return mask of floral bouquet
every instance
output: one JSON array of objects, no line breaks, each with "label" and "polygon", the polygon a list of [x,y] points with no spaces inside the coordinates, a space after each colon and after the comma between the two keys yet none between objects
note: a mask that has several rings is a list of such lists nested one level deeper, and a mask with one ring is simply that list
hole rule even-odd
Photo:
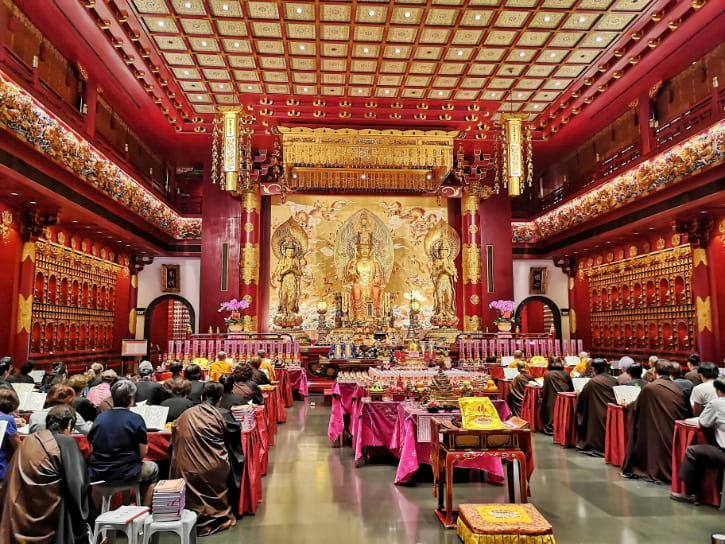
[{"label": "floral bouquet", "polygon": [[425,405],[426,410],[430,413],[436,413],[440,410],[441,406],[438,402],[434,400],[429,400]]},{"label": "floral bouquet", "polygon": [[496,300],[489,303],[489,308],[493,309],[497,311],[499,315],[493,323],[506,322],[512,322],[512,315],[516,307],[516,303],[512,300]]},{"label": "floral bouquet", "polygon": [[231,315],[223,320],[228,324],[243,324],[243,319],[240,312],[250,307],[250,303],[246,300],[237,300],[236,298],[223,302],[220,306],[218,312],[229,311]]}]

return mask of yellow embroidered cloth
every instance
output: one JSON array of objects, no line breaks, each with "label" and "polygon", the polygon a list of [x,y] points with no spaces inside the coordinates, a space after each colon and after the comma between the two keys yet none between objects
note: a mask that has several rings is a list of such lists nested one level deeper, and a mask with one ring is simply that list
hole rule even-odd
[{"label": "yellow embroidered cloth", "polygon": [[461,504],[459,508],[459,517],[457,523],[457,532],[464,544],[555,544],[552,526],[538,511],[532,504]]},{"label": "yellow embroidered cloth", "polygon": [[498,412],[489,397],[463,397],[459,399],[459,405],[462,416],[462,427],[466,430],[500,430],[506,428],[502,422]]}]

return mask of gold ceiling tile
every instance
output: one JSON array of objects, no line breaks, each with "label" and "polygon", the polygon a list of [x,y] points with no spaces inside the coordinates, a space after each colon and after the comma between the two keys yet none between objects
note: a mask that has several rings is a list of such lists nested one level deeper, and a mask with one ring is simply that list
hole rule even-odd
[{"label": "gold ceiling tile", "polygon": [[316,86],[315,86],[296,85],[298,86],[295,86],[295,93],[298,94],[307,94],[312,96],[317,94],[317,90]]},{"label": "gold ceiling tile", "polygon": [[408,76],[406,79],[406,86],[413,87],[426,87],[429,85],[431,78],[422,76]]},{"label": "gold ceiling tile", "polygon": [[256,71],[244,70],[233,70],[235,80],[240,81],[259,81],[259,76]]},{"label": "gold ceiling tile", "polygon": [[223,80],[227,81],[231,79],[228,70],[210,69],[204,69],[203,73],[206,79],[215,80]]},{"label": "gold ceiling tile", "polygon": [[[612,0],[582,0],[578,7],[579,9],[596,10],[606,10],[612,2]],[[630,0],[626,3],[630,4],[633,2]]]},{"label": "gold ceiling tile", "polygon": [[322,56],[333,57],[347,57],[348,47],[346,43],[338,44],[340,43],[326,43],[322,42],[321,45],[321,52]]},{"label": "gold ceiling tile", "polygon": [[214,97],[216,103],[223,104],[232,104],[236,103],[236,99],[235,95],[231,94],[215,94]]},{"label": "gold ceiling tile", "polygon": [[567,78],[577,78],[586,67],[585,65],[564,65],[557,70],[555,74],[556,77]]},{"label": "gold ceiling tile", "polygon": [[507,89],[511,87],[516,80],[512,78],[496,77],[491,79],[488,85],[488,88],[495,89]]},{"label": "gold ceiling tile", "polygon": [[239,84],[238,87],[241,92],[248,93],[256,93],[258,94],[262,92],[261,85],[257,84]]},{"label": "gold ceiling tile", "polygon": [[181,81],[180,86],[184,91],[189,92],[206,92],[206,87],[202,82],[196,81]]},{"label": "gold ceiling tile", "polygon": [[448,88],[456,86],[460,78],[454,77],[436,77],[433,82],[433,87],[439,87]]},{"label": "gold ceiling tile", "polygon": [[351,19],[351,7],[347,5],[339,5],[322,3],[320,7],[321,8],[320,15],[322,21],[335,22],[344,22],[349,23]]},{"label": "gold ceiling tile", "polygon": [[256,47],[258,54],[284,54],[284,45],[282,41],[276,41],[258,40],[256,43]]},{"label": "gold ceiling tile", "polygon": [[180,79],[198,79],[201,77],[199,71],[194,68],[180,68],[172,67],[171,69],[176,77]]},{"label": "gold ceiling tile", "polygon": [[470,0],[469,5],[472,6],[482,6],[497,7],[501,2],[501,0]]},{"label": "gold ceiling tile", "polygon": [[354,39],[357,41],[380,42],[383,36],[383,27],[373,26],[355,26]]},{"label": "gold ceiling tile", "polygon": [[441,55],[443,50],[441,47],[427,46],[420,46],[416,48],[415,59],[434,60],[439,59]]},{"label": "gold ceiling tile", "polygon": [[608,13],[601,18],[596,26],[596,30],[624,30],[629,25],[636,15],[635,13]]},{"label": "gold ceiling tile", "polygon": [[349,38],[349,26],[345,25],[322,25],[320,32],[321,39],[325,40],[338,41],[347,41]]},{"label": "gold ceiling tile", "polygon": [[134,5],[139,13],[150,13],[165,14],[169,13],[168,9],[164,0],[133,0]]},{"label": "gold ceiling tile", "polygon": [[427,0],[401,0],[397,3],[406,4],[426,4],[427,2]]},{"label": "gold ceiling tile", "polygon": [[530,91],[516,91],[511,94],[511,99],[515,101],[521,101],[528,100],[533,93]]},{"label": "gold ceiling tile", "polygon": [[237,0],[209,0],[212,14],[216,17],[228,17],[241,18],[243,15],[240,4]]},{"label": "gold ceiling tile", "polygon": [[540,112],[549,104],[528,103],[523,107],[523,111],[532,112]]},{"label": "gold ceiling tile", "polygon": [[461,87],[469,89],[482,89],[487,81],[486,78],[473,78],[467,77],[462,80]]},{"label": "gold ceiling tile", "polygon": [[455,98],[459,100],[475,100],[479,92],[474,90],[458,90],[455,94]]},{"label": "gold ceiling tile", "polygon": [[395,88],[378,88],[375,93],[376,96],[386,98],[392,98],[396,96],[397,96],[397,89]]},{"label": "gold ceiling tile", "polygon": [[316,44],[313,42],[287,42],[288,46],[288,50],[291,55],[312,56],[316,56]]},{"label": "gold ceiling tile", "polygon": [[295,83],[306,84],[311,84],[316,82],[316,74],[307,72],[293,72],[293,80]]},{"label": "gold ceiling tile", "polygon": [[449,98],[452,94],[452,90],[448,89],[430,89],[428,92],[428,97],[432,99],[439,99],[444,100]]},{"label": "gold ceiling tile", "polygon": [[496,66],[491,64],[483,64],[477,63],[472,65],[468,71],[469,75],[488,75],[492,74]]},{"label": "gold ceiling tile", "polygon": [[505,96],[505,92],[503,91],[486,91],[484,95],[484,93],[482,93],[481,99],[496,100],[500,100]]},{"label": "gold ceiling tile", "polygon": [[550,102],[556,99],[560,93],[556,92],[548,91],[542,91],[544,92],[539,92],[534,96],[533,100],[539,102]]},{"label": "gold ceiling tile", "polygon": [[267,92],[271,94],[289,94],[290,90],[289,85],[271,84],[266,84],[265,87]]},{"label": "gold ceiling tile", "polygon": [[400,86],[402,83],[402,76],[390,75],[380,75],[378,78],[378,85],[390,87]]},{"label": "gold ceiling tile", "polygon": [[544,90],[562,91],[568,86],[569,82],[568,80],[558,79],[551,79],[546,81],[542,88]]},{"label": "gold ceiling tile", "polygon": [[251,53],[251,45],[248,41],[244,40],[227,39],[223,39],[222,42],[224,48],[226,52],[231,53]]},{"label": "gold ceiling tile", "polygon": [[216,111],[214,107],[209,105],[195,104],[193,106],[195,112],[202,114],[215,113]]},{"label": "gold ceiling tile", "polygon": [[572,30],[588,30],[593,26],[599,15],[591,13],[575,12],[570,15],[562,26],[563,29]]},{"label": "gold ceiling tile", "polygon": [[518,46],[527,47],[536,47],[543,46],[544,44],[551,34],[550,32],[538,32],[528,31],[521,34],[517,43]]},{"label": "gold ceiling tile", "polygon": [[234,68],[256,68],[254,57],[250,56],[229,56],[228,59],[229,65]]},{"label": "gold ceiling tile", "polygon": [[526,65],[520,64],[504,64],[499,66],[498,75],[504,76],[506,77],[519,76],[523,71],[526,67]]},{"label": "gold ceiling tile", "polygon": [[212,38],[189,38],[189,42],[192,50],[195,51],[205,51],[214,52],[219,51],[219,47],[217,41]]},{"label": "gold ceiling tile", "polygon": [[405,62],[384,61],[381,68],[381,72],[388,73],[401,73],[405,72],[406,64]]},{"label": "gold ceiling tile", "polygon": [[172,5],[177,14],[182,15],[205,15],[207,14],[202,0],[171,0]]},{"label": "gold ceiling tile", "polygon": [[246,7],[249,17],[257,19],[269,19],[278,20],[280,17],[276,2],[270,2],[248,1]]},{"label": "gold ceiling tile", "polygon": [[545,0],[543,4],[544,9],[545,8],[568,9],[574,4],[576,0]]},{"label": "gold ceiling tile", "polygon": [[529,15],[528,11],[510,11],[504,10],[498,16],[494,24],[495,27],[504,28],[522,28]]},{"label": "gold ceiling tile", "polygon": [[528,28],[555,29],[563,18],[565,14],[560,12],[537,12],[529,23]]},{"label": "gold ceiling tile", "polygon": [[263,56],[259,58],[259,64],[261,68],[266,69],[275,70],[273,69],[282,70],[286,69],[286,63],[284,57],[277,57]]},{"label": "gold ceiling tile", "polygon": [[354,74],[350,74],[350,85],[372,85],[374,82],[374,78],[372,75]]},{"label": "gold ceiling tile", "polygon": [[288,82],[287,72],[264,71],[262,78],[266,82],[279,83],[284,83]]},{"label": "gold ceiling tile", "polygon": [[300,20],[315,21],[315,15],[314,4],[294,3],[285,3],[284,7],[285,13],[285,18],[288,20]]},{"label": "gold ceiling tile", "polygon": [[353,48],[353,56],[358,57],[374,58],[378,56],[379,52],[379,48],[377,45],[369,44],[355,44]]},{"label": "gold ceiling tile", "polygon": [[[519,80],[516,85],[516,89],[530,89],[534,90],[540,87],[544,80],[541,79],[525,78]],[[553,65],[551,68],[553,69]]]},{"label": "gold ceiling tile", "polygon": [[[342,72],[347,70],[346,61],[344,60],[322,59],[321,64],[321,68],[323,71]],[[369,71],[375,71],[374,70]]]},{"label": "gold ceiling tile", "polygon": [[240,21],[230,21],[220,20],[216,21],[217,27],[220,35],[225,36],[238,36],[240,37],[247,36],[247,32],[246,27],[244,23]]},{"label": "gold ceiling tile", "polygon": [[437,26],[445,26],[449,27],[454,25],[457,16],[460,10],[452,9],[433,8],[429,12],[425,22],[426,25]]},{"label": "gold ceiling tile", "polygon": [[398,7],[393,9],[393,13],[391,19],[391,23],[395,24],[414,25],[418,25],[420,24],[423,11],[421,8],[412,8],[405,6],[407,7]]},{"label": "gold ceiling tile", "polygon": [[292,58],[291,61],[291,66],[293,70],[311,71],[316,70],[316,63],[315,59],[305,58]]},{"label": "gold ceiling tile", "polygon": [[314,24],[288,23],[286,26],[288,39],[293,39],[314,40],[316,37],[316,28]]},{"label": "gold ceiling tile", "polygon": [[375,72],[377,67],[376,61],[364,60],[353,60],[351,63],[351,71],[356,72]]},{"label": "gold ceiling tile", "polygon": [[473,10],[467,9],[464,14],[461,20],[460,26],[477,26],[484,27],[488,26],[493,14],[491,11]]},{"label": "gold ceiling tile", "polygon": [[208,20],[204,19],[199,19],[181,18],[180,22],[183,29],[187,34],[201,34],[208,35],[213,34],[213,29],[211,24]]},{"label": "gold ceiling tile", "polygon": [[520,110],[523,104],[519,102],[512,102],[508,101],[503,103],[498,107],[498,111],[503,113],[507,113],[516,112]]},{"label": "gold ceiling tile", "polygon": [[523,8],[531,8],[536,6],[538,0],[506,0],[506,7]]},{"label": "gold ceiling tile", "polygon": [[190,102],[197,103],[207,103],[212,101],[211,95],[203,93],[202,94],[196,93],[186,93],[188,98]]},{"label": "gold ceiling tile", "polygon": [[348,88],[348,95],[351,96],[366,97],[370,95],[370,88],[366,87],[357,87],[353,88]]},{"label": "gold ceiling tile", "polygon": [[433,63],[417,62],[412,62],[410,69],[410,73],[427,74],[434,74],[437,64]]},{"label": "gold ceiling tile", "polygon": [[474,30],[462,29],[456,31],[453,38],[453,44],[460,45],[477,45],[481,40],[483,34],[483,30]]},{"label": "gold ceiling tile", "polygon": [[640,11],[644,9],[649,3],[650,5],[651,0],[620,0],[613,6],[612,10],[633,11]]},{"label": "gold ceiling tile", "polygon": [[402,94],[402,97],[407,98],[420,98],[422,95],[423,91],[420,89],[409,89],[405,88]]},{"label": "gold ceiling tile", "polygon": [[487,35],[485,42],[486,45],[504,45],[508,46],[513,42],[516,37],[517,33],[514,31],[492,31]]},{"label": "gold ceiling tile", "polygon": [[413,27],[392,27],[388,29],[387,40],[388,42],[405,43],[411,43],[415,41],[416,36],[417,32],[417,28]]},{"label": "gold ceiling tile", "polygon": [[356,21],[360,23],[384,23],[386,19],[387,9],[386,7],[374,5],[358,5],[356,11]]},{"label": "gold ceiling tile", "polygon": [[222,55],[200,54],[196,54],[196,58],[198,63],[202,66],[216,66],[220,67],[224,66],[224,61]]},{"label": "gold ceiling tile", "polygon": [[397,59],[405,59],[409,58],[411,51],[411,46],[395,45],[396,46],[391,45],[384,48],[383,53],[384,58]]},{"label": "gold ceiling tile", "polygon": [[166,60],[167,64],[172,65],[193,66],[194,64],[193,58],[190,54],[184,53],[174,53],[162,52],[162,54]]},{"label": "gold ceiling tile", "polygon": [[421,44],[446,44],[448,41],[448,37],[450,34],[450,29],[443,29],[425,28],[421,33],[419,40]]},{"label": "gold ceiling tile", "polygon": [[432,0],[432,4],[435,5],[446,5],[459,6],[463,4],[465,0]]},{"label": "gold ceiling tile", "polygon": [[162,50],[187,50],[186,42],[179,36],[164,36],[157,35],[153,36],[158,48]]},{"label": "gold ceiling tile", "polygon": [[553,37],[547,46],[552,47],[560,47],[571,48],[575,47],[584,34],[580,32],[557,32]]},{"label": "gold ceiling tile", "polygon": [[589,34],[579,43],[579,47],[596,48],[604,48],[609,46],[611,42],[617,38],[618,34],[615,32],[594,32]]},{"label": "gold ceiling tile", "polygon": [[482,61],[497,61],[501,60],[507,49],[487,47],[480,50],[475,60]]},{"label": "gold ceiling tile", "polygon": [[253,33],[255,37],[278,38],[282,37],[281,25],[279,23],[267,21],[261,22],[255,22],[257,21],[251,23]]},{"label": "gold ceiling tile", "polygon": [[176,33],[180,32],[173,18],[169,17],[158,17],[144,16],[142,18],[147,27],[150,32]]},{"label": "gold ceiling tile", "polygon": [[533,58],[537,50],[531,49],[515,49],[510,51],[510,52],[506,59],[507,62],[530,62]]},{"label": "gold ceiling tile", "polygon": [[551,63],[561,63],[569,51],[563,50],[550,49],[546,49],[541,51],[539,55],[538,62]]},{"label": "gold ceiling tile", "polygon": [[325,96],[343,96],[343,89],[344,88],[335,86],[335,87],[326,86],[322,88],[322,94]]},{"label": "gold ceiling tile", "polygon": [[321,79],[322,83],[327,84],[338,84],[336,85],[344,84],[345,78],[343,74],[329,73],[321,73]]},{"label": "gold ceiling tile", "polygon": [[439,73],[445,75],[459,75],[463,73],[467,65],[463,63],[444,63],[440,66]]},{"label": "gold ceiling tile", "polygon": [[568,63],[578,63],[589,64],[593,62],[602,52],[598,50],[588,49],[579,49],[574,51],[569,56],[566,61]]},{"label": "gold ceiling tile", "polygon": [[475,50],[471,48],[463,48],[458,47],[454,48],[449,48],[445,56],[446,60],[457,61],[467,61],[471,59]]},{"label": "gold ceiling tile", "polygon": [[527,72],[526,77],[547,77],[551,74],[555,67],[554,65],[542,64],[537,64],[530,67]]}]

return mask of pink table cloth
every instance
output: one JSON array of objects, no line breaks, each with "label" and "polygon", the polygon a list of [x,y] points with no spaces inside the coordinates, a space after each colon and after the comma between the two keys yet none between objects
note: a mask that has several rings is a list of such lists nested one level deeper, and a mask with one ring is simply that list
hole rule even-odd
[{"label": "pink table cloth", "polygon": [[293,391],[297,391],[300,396],[305,397],[309,396],[308,380],[304,368],[289,368],[287,369],[292,386]]},{"label": "pink table cloth", "polygon": [[274,383],[279,387],[282,399],[285,407],[289,407],[293,406],[293,389],[288,370],[284,368],[279,368],[274,371],[278,381]]},{"label": "pink table cloth", "polygon": [[[330,421],[328,425],[328,438],[333,442],[337,441],[342,434],[344,430],[350,431],[349,427],[350,417],[353,412],[354,402],[363,395],[364,391],[354,383],[339,383],[336,381],[333,386],[332,393],[332,403]],[[348,416],[347,421],[347,426],[345,416]]]},{"label": "pink table cloth", "polygon": [[402,403],[394,401],[376,401],[362,400],[354,405],[351,420],[353,439],[353,446],[356,461],[361,459],[366,448],[379,446],[394,452],[393,439],[398,417],[398,406]]}]

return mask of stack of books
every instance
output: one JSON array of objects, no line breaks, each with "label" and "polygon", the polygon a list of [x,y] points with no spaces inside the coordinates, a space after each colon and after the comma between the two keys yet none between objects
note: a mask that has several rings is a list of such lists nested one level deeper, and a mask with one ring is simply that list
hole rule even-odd
[{"label": "stack of books", "polygon": [[170,521],[180,519],[185,507],[185,493],[186,483],[184,479],[177,479],[173,480],[163,480],[159,481],[154,489],[152,500],[152,505],[153,517],[155,521]]},{"label": "stack of books", "polygon": [[249,431],[254,427],[255,421],[255,407],[252,405],[231,406],[231,413],[233,418],[241,423],[242,431]]}]

